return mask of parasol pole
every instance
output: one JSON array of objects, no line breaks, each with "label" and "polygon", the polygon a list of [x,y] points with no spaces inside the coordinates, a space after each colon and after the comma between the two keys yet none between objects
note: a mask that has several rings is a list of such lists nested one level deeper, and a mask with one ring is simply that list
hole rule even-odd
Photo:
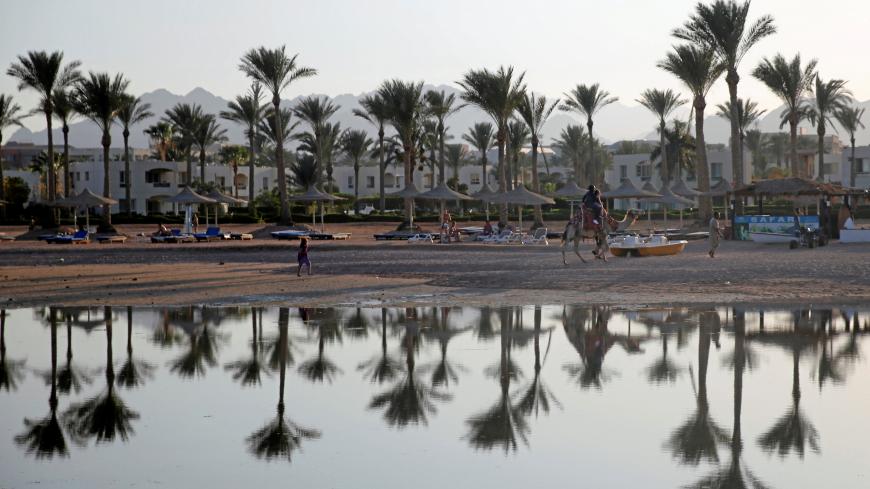
[{"label": "parasol pole", "polygon": [[321,218],[321,234],[325,233],[324,232],[324,212],[325,202],[321,202],[320,204]]}]

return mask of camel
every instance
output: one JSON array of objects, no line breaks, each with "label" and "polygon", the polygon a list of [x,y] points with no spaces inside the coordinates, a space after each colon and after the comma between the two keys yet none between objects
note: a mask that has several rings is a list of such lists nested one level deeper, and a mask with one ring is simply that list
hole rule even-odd
[{"label": "camel", "polygon": [[566,249],[569,242],[573,243],[573,251],[584,264],[586,261],[579,252],[580,242],[584,239],[593,239],[595,243],[593,254],[595,258],[607,261],[606,255],[609,250],[607,240],[608,232],[622,232],[626,230],[637,221],[639,214],[630,209],[621,220],[617,220],[605,211],[602,225],[598,226],[589,225],[592,219],[592,213],[582,208],[573,220],[569,221],[562,236],[561,250],[563,259],[563,264],[567,266]]}]

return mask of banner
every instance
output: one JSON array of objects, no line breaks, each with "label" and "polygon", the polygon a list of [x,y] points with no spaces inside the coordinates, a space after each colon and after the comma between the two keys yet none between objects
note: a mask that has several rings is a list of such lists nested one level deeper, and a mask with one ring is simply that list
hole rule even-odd
[{"label": "banner", "polygon": [[[760,215],[758,216],[738,216],[734,218],[735,238],[738,240],[749,240],[749,233],[754,232],[777,233],[791,233],[794,229],[794,216],[778,216]],[[800,224],[808,228],[815,229],[819,228],[819,217],[815,215],[808,216],[800,216]]]}]

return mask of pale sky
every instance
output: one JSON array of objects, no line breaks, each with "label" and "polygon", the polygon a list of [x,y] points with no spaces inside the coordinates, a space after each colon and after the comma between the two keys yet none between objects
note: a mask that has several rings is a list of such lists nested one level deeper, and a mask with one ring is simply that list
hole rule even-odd
[{"label": "pale sky", "polygon": [[[382,80],[395,77],[451,85],[468,69],[512,64],[525,72],[529,89],[555,97],[579,83],[598,82],[627,105],[634,105],[639,93],[646,88],[682,88],[674,78],[654,67],[675,41],[669,31],[682,24],[697,2],[688,0],[533,1],[418,0],[153,0],[136,2],[125,0],[4,0],[0,22],[0,93],[12,93],[27,111],[37,100],[32,93],[18,93],[15,81],[4,73],[16,55],[32,50],[63,50],[68,59],[82,60],[84,70],[123,72],[131,81],[131,92],[138,94],[160,88],[182,95],[199,86],[227,99],[245,90],[249,83],[237,68],[240,56],[250,47],[287,45],[289,53],[298,53],[301,64],[319,69],[319,75],[292,85],[284,94],[287,99],[300,94],[356,94],[374,89]],[[766,110],[779,105],[776,99],[748,74],[761,57],[781,52],[789,57],[799,51],[804,58],[818,58],[822,78],[845,78],[858,100],[870,99],[870,70],[863,55],[870,44],[870,4],[864,0],[832,0],[811,5],[793,0],[754,0],[751,11],[753,19],[766,13],[774,15],[779,32],[756,47],[742,65],[739,94],[759,101]],[[723,78],[709,95],[708,103],[720,103],[728,97]],[[35,116],[26,122],[33,129],[44,128],[44,122]]]}]

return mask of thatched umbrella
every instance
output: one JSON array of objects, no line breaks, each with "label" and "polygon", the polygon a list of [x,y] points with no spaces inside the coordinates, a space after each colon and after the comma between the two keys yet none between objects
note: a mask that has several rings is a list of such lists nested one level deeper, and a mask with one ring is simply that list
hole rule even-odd
[{"label": "thatched umbrella", "polygon": [[[452,200],[456,201],[465,200],[474,200],[472,197],[453,190],[444,183],[442,182],[434,188],[417,196],[418,199],[435,200],[441,202],[441,207],[443,210],[445,201]],[[443,212],[441,218],[443,220]],[[442,221],[442,228],[444,223]]]},{"label": "thatched umbrella", "polygon": [[395,198],[410,199],[411,201],[411,214],[409,217],[409,221],[411,228],[413,228],[414,212],[414,204],[413,200],[418,197],[421,193],[418,189],[415,183],[411,182],[400,191],[387,194],[387,197]]},{"label": "thatched umbrella", "polygon": [[478,192],[471,194],[474,199],[481,201],[485,203],[486,220],[489,221],[489,204],[495,196],[498,193],[491,189],[488,184],[484,184]]},{"label": "thatched umbrella", "polygon": [[685,182],[681,177],[677,177],[675,182],[670,187],[671,191],[676,195],[688,198],[694,198],[701,195],[699,191],[689,188]]},{"label": "thatched umbrella", "polygon": [[612,191],[605,192],[603,196],[608,199],[624,199],[650,197],[656,197],[660,195],[656,190],[648,181],[643,189],[638,189],[629,178],[623,180],[618,188]]},{"label": "thatched umbrella", "polygon": [[217,202],[212,199],[199,194],[194,191],[189,187],[184,187],[178,194],[168,199],[168,202],[179,204],[185,204],[185,233],[190,234],[191,230],[192,210],[192,204],[212,204]]},{"label": "thatched umbrella", "polygon": [[[343,200],[345,199],[320,191],[314,186],[310,186],[305,193],[289,197],[287,200],[299,202],[313,202],[318,203],[329,202],[339,200]],[[324,222],[323,207],[321,204],[321,234],[324,230]],[[312,214],[312,220],[313,226],[316,225],[316,212]]]},{"label": "thatched umbrella", "polygon": [[[247,201],[226,194],[216,189],[214,189],[205,196],[212,199],[221,204],[225,203],[231,206],[243,206],[247,205]],[[216,208],[215,219],[215,226],[218,226],[218,211]],[[208,225],[208,212],[206,209],[206,225]]]},{"label": "thatched umbrella", "polygon": [[584,196],[586,192],[586,189],[581,188],[573,181],[569,181],[569,182],[556,191],[552,195],[555,197],[563,198],[569,201],[570,209],[570,217],[573,218],[573,209],[574,203],[578,201],[576,199]]},{"label": "thatched umbrella", "polygon": [[[680,207],[680,224],[682,228],[682,211],[683,207],[693,205],[693,201],[677,195],[672,192],[670,188],[663,184],[659,192],[660,196],[656,197],[646,197],[642,199],[650,202],[662,204],[666,207],[671,206]],[[667,230],[667,214],[665,211],[664,216],[665,230]]]},{"label": "thatched umbrella", "polygon": [[490,202],[501,204],[513,204],[518,205],[520,230],[522,230],[522,206],[527,205],[542,205],[547,204],[551,205],[555,203],[554,199],[529,191],[524,185],[520,185],[513,190],[506,192],[501,192],[494,197]]},{"label": "thatched umbrella", "polygon": [[55,202],[54,205],[60,207],[85,208],[86,214],[86,228],[89,229],[89,208],[106,205],[114,205],[119,201],[98,195],[85,188],[82,192],[75,196],[62,199]]}]

